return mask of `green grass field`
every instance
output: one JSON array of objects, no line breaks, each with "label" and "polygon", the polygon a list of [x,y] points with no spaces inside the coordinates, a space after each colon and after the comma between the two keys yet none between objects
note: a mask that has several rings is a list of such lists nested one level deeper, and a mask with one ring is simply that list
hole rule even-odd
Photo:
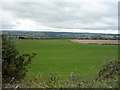
[{"label": "green grass field", "polygon": [[32,64],[29,66],[31,67],[29,72],[27,73],[28,77],[29,77],[33,78],[35,74],[36,75],[39,74],[44,77],[48,77],[48,75],[52,72],[57,72],[63,78],[67,78],[70,76],[70,72],[74,72],[76,74],[80,74],[80,78],[87,79],[94,78],[95,76],[94,74],[98,72],[100,65],[106,61],[117,58],[118,56],[118,46],[116,45],[106,45],[88,44],[80,44],[74,43],[68,40],[17,40],[14,42],[16,42],[18,49],[22,52],[32,53],[33,52],[37,53],[36,57],[32,60]]}]

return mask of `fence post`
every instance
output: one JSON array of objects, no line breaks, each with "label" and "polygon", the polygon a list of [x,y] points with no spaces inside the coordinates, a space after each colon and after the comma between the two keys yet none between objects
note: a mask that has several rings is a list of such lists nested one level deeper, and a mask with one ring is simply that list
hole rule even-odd
[{"label": "fence post", "polygon": [[73,81],[75,80],[75,74],[76,73],[72,72],[70,74],[70,80]]}]

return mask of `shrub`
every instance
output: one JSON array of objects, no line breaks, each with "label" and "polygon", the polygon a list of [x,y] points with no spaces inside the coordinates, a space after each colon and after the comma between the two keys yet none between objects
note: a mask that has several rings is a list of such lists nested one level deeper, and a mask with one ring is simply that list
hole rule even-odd
[{"label": "shrub", "polygon": [[115,75],[116,76],[119,76],[120,70],[120,61],[118,60],[113,60],[109,61],[109,62],[102,65],[100,70],[99,71],[99,77],[98,78],[99,80],[102,79],[108,78],[113,79]]},{"label": "shrub", "polygon": [[36,54],[36,53],[29,54],[29,53],[24,54],[20,54],[16,47],[16,46],[13,40],[12,40],[7,36],[9,35],[3,34],[2,35],[2,69],[3,83],[7,83],[10,82],[11,79],[18,80],[19,80],[25,77],[27,70],[28,72],[29,64],[30,64],[32,59],[33,59]]}]

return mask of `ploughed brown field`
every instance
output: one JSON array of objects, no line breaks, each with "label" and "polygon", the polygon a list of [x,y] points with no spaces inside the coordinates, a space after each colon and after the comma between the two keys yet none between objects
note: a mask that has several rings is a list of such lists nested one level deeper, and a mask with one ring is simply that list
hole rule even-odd
[{"label": "ploughed brown field", "polygon": [[120,46],[120,40],[83,40],[75,39],[71,39],[69,40],[75,43],[88,44],[109,44],[118,45],[119,44]]}]

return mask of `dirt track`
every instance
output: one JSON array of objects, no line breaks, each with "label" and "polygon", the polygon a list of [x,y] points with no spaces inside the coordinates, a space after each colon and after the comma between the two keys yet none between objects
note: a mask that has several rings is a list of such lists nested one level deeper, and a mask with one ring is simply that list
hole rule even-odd
[{"label": "dirt track", "polygon": [[75,43],[88,44],[105,44],[118,45],[119,44],[120,46],[120,39],[119,41],[117,40],[84,40],[72,39],[68,39],[71,41]]}]

